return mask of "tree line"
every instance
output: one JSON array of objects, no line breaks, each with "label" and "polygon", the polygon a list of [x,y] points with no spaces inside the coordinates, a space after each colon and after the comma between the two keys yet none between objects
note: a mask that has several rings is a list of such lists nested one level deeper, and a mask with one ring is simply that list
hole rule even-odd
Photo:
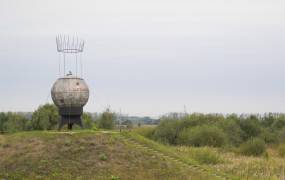
[{"label": "tree line", "polygon": [[177,116],[169,115],[162,117],[159,125],[154,128],[142,129],[140,133],[145,136],[152,139],[165,144],[184,146],[193,146],[200,147],[204,146],[219,147],[230,149],[234,149],[238,148],[245,154],[258,155],[263,153],[267,144],[281,144],[285,143],[285,114],[269,113],[262,115],[242,115],[232,114],[228,115],[216,114],[206,114],[195,113],[182,116]]},{"label": "tree line", "polygon": [[[60,117],[58,113],[58,109],[55,105],[51,104],[46,104],[38,107],[38,109],[33,112],[31,118],[25,117],[22,113],[6,112],[0,112],[0,133],[8,133],[21,131],[44,130],[54,130],[58,128],[58,123]],[[113,129],[115,126],[115,121],[116,115],[108,109],[96,118],[92,118],[91,114],[87,113],[83,113],[82,118],[83,123],[85,129],[94,129],[98,128],[109,129]]]}]

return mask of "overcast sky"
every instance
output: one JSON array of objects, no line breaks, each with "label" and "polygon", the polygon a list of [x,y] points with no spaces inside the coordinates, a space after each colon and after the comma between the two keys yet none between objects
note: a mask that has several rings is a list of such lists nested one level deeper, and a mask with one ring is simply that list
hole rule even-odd
[{"label": "overcast sky", "polygon": [[41,104],[51,101],[50,90],[54,82],[58,77],[58,63],[59,57],[56,51],[55,36],[59,34],[77,35],[87,41],[83,55],[84,77],[90,87],[90,99],[84,110],[94,112],[100,112],[109,105],[117,112],[121,108],[122,112],[130,115],[151,116],[155,117],[168,112],[181,112],[185,104],[188,112],[254,113],[273,112],[285,112],[285,0],[201,0],[197,1],[185,0],[41,0],[0,0],[0,111],[33,111]]}]

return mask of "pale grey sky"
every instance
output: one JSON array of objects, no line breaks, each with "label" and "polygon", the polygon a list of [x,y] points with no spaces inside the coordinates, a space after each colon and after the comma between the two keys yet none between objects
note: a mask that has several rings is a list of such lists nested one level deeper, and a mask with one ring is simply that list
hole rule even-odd
[{"label": "pale grey sky", "polygon": [[50,93],[51,86],[58,76],[58,55],[56,51],[55,38],[56,34],[65,34],[78,35],[86,40],[85,51],[83,55],[84,69],[84,76],[90,88],[91,95],[85,110],[94,112],[101,111],[109,105],[115,110],[132,115],[143,115],[156,116],[172,111],[182,111],[185,103],[189,112],[248,112],[285,112],[285,74],[283,70],[285,66],[285,0],[201,0],[197,1],[185,0],[80,0],[24,0],[0,0],[0,111],[31,111],[36,109],[38,105],[51,102]]}]

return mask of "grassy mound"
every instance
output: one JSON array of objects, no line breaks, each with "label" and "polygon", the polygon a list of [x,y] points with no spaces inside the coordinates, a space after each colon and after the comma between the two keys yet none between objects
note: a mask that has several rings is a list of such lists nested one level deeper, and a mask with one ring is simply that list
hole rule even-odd
[{"label": "grassy mound", "polygon": [[26,132],[6,135],[0,135],[0,179],[191,179],[203,179],[208,178],[207,176],[189,169],[146,150],[138,148],[122,138],[117,134],[97,132],[98,133],[90,132],[67,133],[47,132]]}]

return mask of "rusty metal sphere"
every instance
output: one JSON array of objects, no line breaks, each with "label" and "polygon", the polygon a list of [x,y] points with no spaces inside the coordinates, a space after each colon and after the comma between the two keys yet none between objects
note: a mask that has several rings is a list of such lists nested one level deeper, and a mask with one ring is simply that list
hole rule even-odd
[{"label": "rusty metal sphere", "polygon": [[51,93],[52,99],[56,106],[61,107],[83,107],[87,102],[89,98],[89,89],[87,85],[84,80],[84,79],[76,77],[70,75],[62,78],[57,79],[52,88]]}]

